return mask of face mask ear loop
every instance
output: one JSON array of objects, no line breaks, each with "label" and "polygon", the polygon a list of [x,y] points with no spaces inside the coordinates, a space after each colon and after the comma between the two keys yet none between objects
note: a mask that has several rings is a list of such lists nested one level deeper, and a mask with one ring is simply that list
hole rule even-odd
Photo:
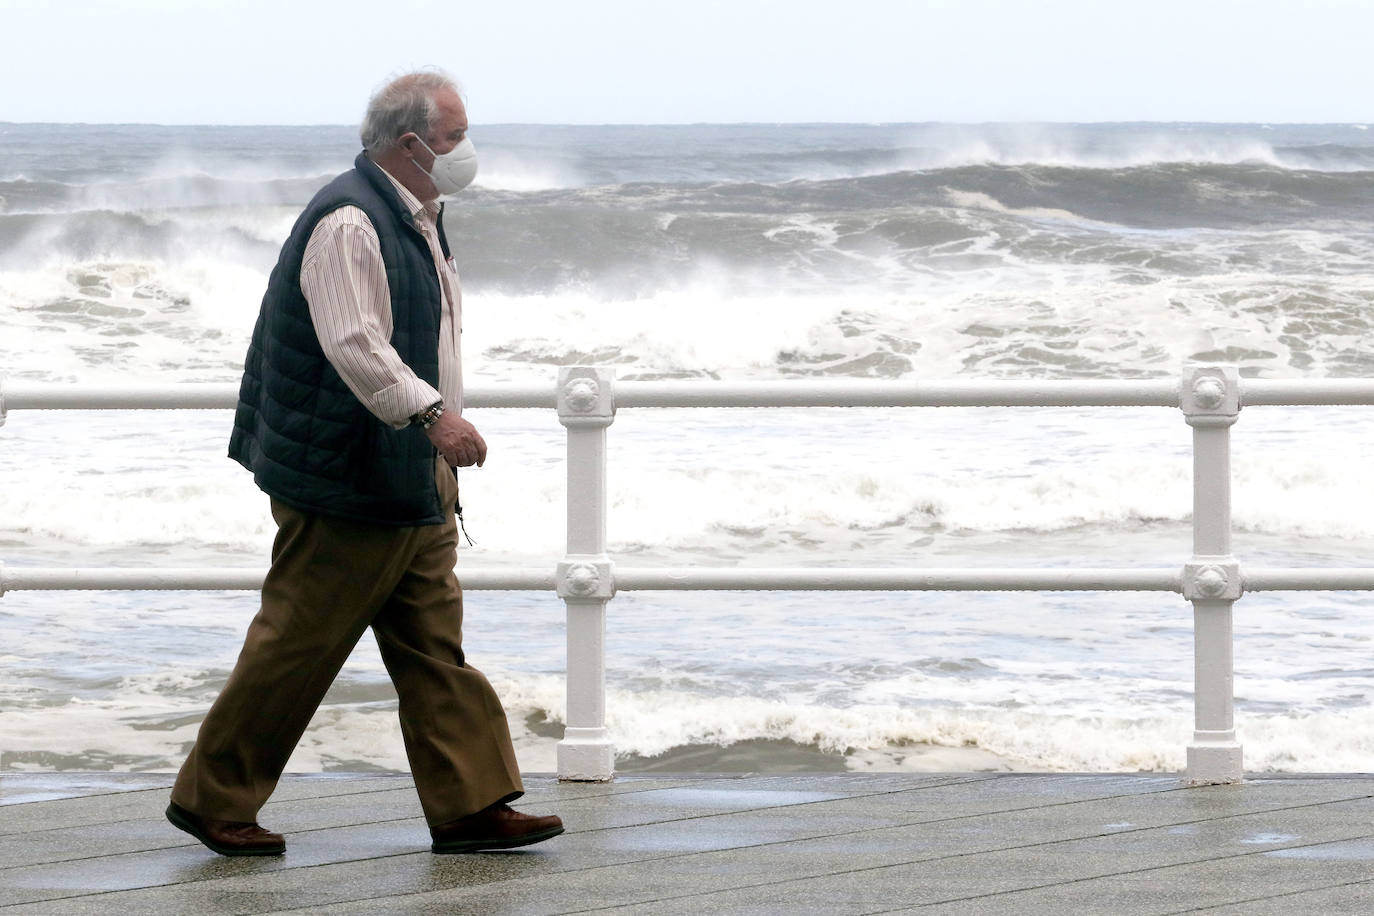
[{"label": "face mask ear loop", "polygon": [[[416,133],[416,138],[421,144],[430,154],[436,164],[438,160],[438,157],[422,138]],[[430,170],[426,170],[412,157],[411,162],[425,175],[433,180],[432,170],[433,164]]]}]

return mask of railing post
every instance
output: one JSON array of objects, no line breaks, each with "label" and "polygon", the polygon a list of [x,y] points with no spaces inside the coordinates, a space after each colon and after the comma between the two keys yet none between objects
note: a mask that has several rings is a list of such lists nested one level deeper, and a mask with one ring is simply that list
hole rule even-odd
[{"label": "railing post", "polygon": [[565,734],[557,749],[558,778],[571,781],[610,781],[613,776],[614,755],[605,722],[605,622],[607,601],[614,595],[613,566],[606,554],[606,430],[615,417],[612,370],[567,366],[559,371],[557,401],[559,420],[567,429],[567,554],[557,571],[557,594],[565,600],[567,611],[567,708]]},{"label": "railing post", "polygon": [[1235,367],[1185,367],[1179,403],[1193,432],[1193,519],[1194,539],[1193,556],[1183,571],[1183,595],[1194,607],[1195,732],[1187,751],[1186,782],[1195,785],[1238,783],[1243,779],[1243,753],[1234,728],[1233,605],[1242,594],[1240,568],[1231,553],[1230,427],[1236,422],[1240,410],[1239,375]]}]

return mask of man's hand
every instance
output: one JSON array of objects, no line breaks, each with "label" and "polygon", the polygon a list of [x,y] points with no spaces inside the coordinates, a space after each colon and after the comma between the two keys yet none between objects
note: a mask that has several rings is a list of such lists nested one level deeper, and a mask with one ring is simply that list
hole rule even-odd
[{"label": "man's hand", "polygon": [[487,446],[483,438],[471,423],[461,418],[457,413],[445,411],[439,418],[426,432],[430,440],[439,451],[451,467],[483,466],[487,452]]}]

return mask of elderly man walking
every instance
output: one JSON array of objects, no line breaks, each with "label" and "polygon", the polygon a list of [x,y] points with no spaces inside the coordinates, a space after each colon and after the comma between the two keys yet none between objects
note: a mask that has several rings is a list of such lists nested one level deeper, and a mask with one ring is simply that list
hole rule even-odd
[{"label": "elderly man walking", "polygon": [[548,840],[564,830],[558,817],[524,815],[507,804],[524,793],[502,705],[484,675],[467,665],[461,645],[462,595],[454,570],[457,543],[455,467],[483,464],[487,443],[462,414],[461,295],[436,199],[463,189],[477,172],[465,106],[453,81],[436,70],[394,79],[371,99],[360,133],[364,148],[351,168],[317,193],[295,224],[272,272],[249,349],[229,450],[268,495],[278,529],[258,615],[251,623],[237,664],[207,716],[171,793],[168,820],[222,855],[275,855],[285,851],[284,838],[257,825],[257,818],[314,712],[364,630],[371,627],[399,699],[400,729],[436,854],[507,848]]}]

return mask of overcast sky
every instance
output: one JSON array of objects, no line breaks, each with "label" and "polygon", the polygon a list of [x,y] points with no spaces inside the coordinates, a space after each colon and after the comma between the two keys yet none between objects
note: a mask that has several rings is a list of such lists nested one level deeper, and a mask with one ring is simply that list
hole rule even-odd
[{"label": "overcast sky", "polygon": [[678,0],[373,0],[0,0],[0,121],[280,124],[356,123],[371,91],[392,73],[427,63],[443,66],[465,84],[473,123],[853,122],[1187,120],[1362,123],[1374,120],[1374,0]]}]

